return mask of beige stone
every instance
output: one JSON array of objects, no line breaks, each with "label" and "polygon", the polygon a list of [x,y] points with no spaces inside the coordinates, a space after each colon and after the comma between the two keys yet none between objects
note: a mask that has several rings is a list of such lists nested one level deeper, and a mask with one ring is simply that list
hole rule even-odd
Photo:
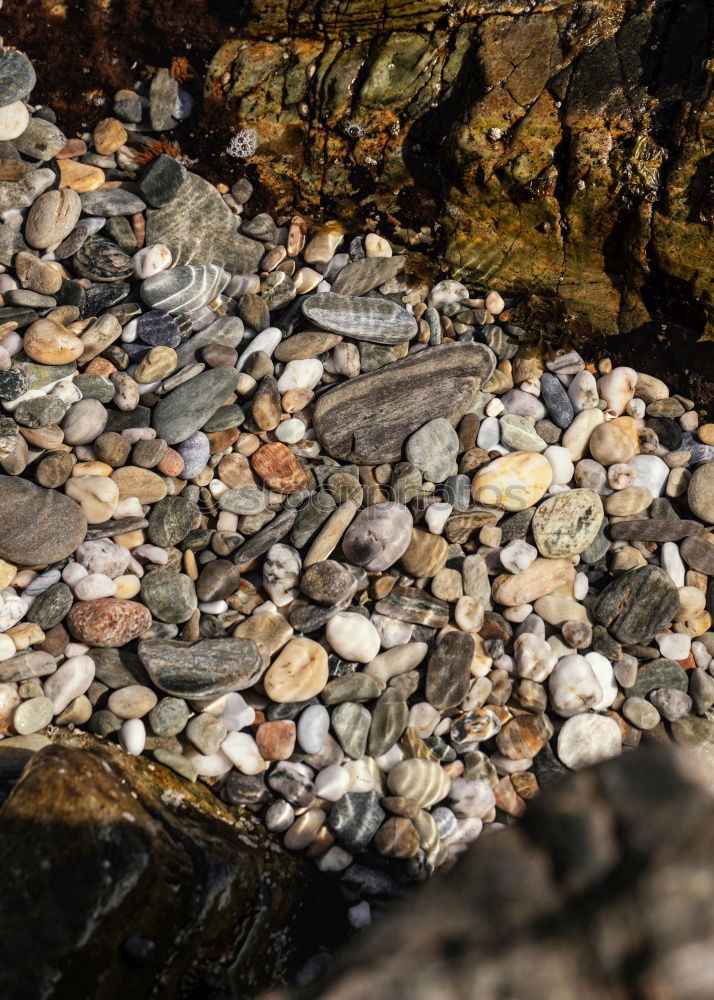
[{"label": "beige stone", "polygon": [[267,695],[275,702],[284,703],[304,701],[316,696],[324,689],[328,679],[328,670],[327,651],[315,641],[305,637],[299,637],[289,641],[265,674],[263,683]]},{"label": "beige stone", "polygon": [[77,478],[69,479],[65,485],[65,493],[79,504],[86,516],[88,523],[93,524],[101,523],[111,518],[119,500],[119,487],[113,479],[105,476],[88,475]]},{"label": "beige stone", "polygon": [[496,459],[484,467],[478,470],[472,480],[472,497],[478,503],[510,511],[522,510],[538,502],[551,484],[553,475],[551,465],[545,457],[537,453],[516,451]]},{"label": "beige stone", "polygon": [[50,320],[40,319],[32,323],[25,332],[23,340],[23,348],[28,357],[41,364],[52,365],[66,364],[76,360],[82,355],[83,345],[81,340],[62,326]]},{"label": "beige stone", "polygon": [[568,559],[553,559],[537,558],[527,569],[515,574],[502,574],[494,580],[492,590],[494,599],[497,603],[508,606],[513,606],[531,603],[541,597],[545,597],[563,586],[571,586],[575,578],[575,568]]}]

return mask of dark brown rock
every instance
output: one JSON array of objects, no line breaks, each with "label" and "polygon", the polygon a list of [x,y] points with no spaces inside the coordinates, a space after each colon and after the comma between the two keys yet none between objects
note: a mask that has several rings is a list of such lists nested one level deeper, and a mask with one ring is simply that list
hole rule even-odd
[{"label": "dark brown rock", "polygon": [[[331,942],[345,927],[337,894],[308,863],[283,851],[247,811],[223,804],[204,784],[187,782],[147,757],[132,757],[104,741],[86,735],[67,739],[68,746],[51,745],[34,757],[0,812],[0,855],[5,873],[0,901],[5,946],[13,960],[4,962],[0,976],[4,996],[40,997],[50,985],[53,998],[79,996],[92,1000],[124,995],[130,978],[135,996],[160,995],[185,996],[188,982],[206,996],[219,988],[224,996],[247,995],[285,978],[321,944]],[[36,941],[39,949],[27,949],[28,940]]]},{"label": "dark brown rock", "polygon": [[[395,908],[343,949],[321,980],[300,992],[301,1000],[362,1000],[367,976],[371,1000],[409,996],[410,1000],[516,997],[545,1000],[560,996],[595,997],[666,994],[680,998],[702,995],[682,988],[682,980],[672,981],[684,953],[690,973],[694,947],[702,957],[695,966],[706,976],[710,943],[714,935],[714,915],[692,902],[691,885],[708,896],[714,893],[710,832],[714,817],[714,799],[692,757],[652,745],[568,777],[551,790],[531,800],[522,822],[473,844],[448,873],[437,878]],[[634,967],[622,961],[624,955],[638,955]]]},{"label": "dark brown rock", "polygon": [[676,613],[679,602],[677,589],[668,574],[658,567],[646,566],[625,573],[607,586],[601,594],[594,608],[594,614],[597,621],[608,628],[620,642],[637,643],[646,640],[670,624]]},{"label": "dark brown rock", "polygon": [[495,362],[495,356],[483,345],[460,343],[425,350],[373,372],[359,376],[330,390],[318,399],[314,412],[314,424],[317,436],[324,448],[336,458],[367,464],[397,461],[401,456],[403,442],[412,432],[432,418],[443,417],[455,425],[468,410],[475,392],[490,378]]},{"label": "dark brown rock", "polygon": [[698,521],[673,519],[640,519],[628,521],[623,521],[610,525],[609,532],[612,540],[637,540],[663,542],[676,541],[700,534],[704,530],[704,526]]},{"label": "dark brown rock", "polygon": [[475,642],[469,633],[453,631],[446,634],[429,658],[426,677],[426,700],[439,710],[452,708],[460,704],[467,692],[471,678],[470,667],[475,650]]},{"label": "dark brown rock", "polygon": [[706,540],[693,537],[689,537],[682,544],[680,548],[681,554],[688,565],[691,569],[709,576],[714,576],[714,544]]}]

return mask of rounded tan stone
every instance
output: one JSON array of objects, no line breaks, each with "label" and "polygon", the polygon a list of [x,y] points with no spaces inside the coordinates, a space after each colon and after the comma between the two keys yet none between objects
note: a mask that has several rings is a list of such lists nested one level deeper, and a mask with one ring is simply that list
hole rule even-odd
[{"label": "rounded tan stone", "polygon": [[697,435],[699,440],[708,445],[714,445],[714,423],[705,423],[698,428]]},{"label": "rounded tan stone", "polygon": [[521,510],[532,506],[540,500],[552,482],[552,469],[547,459],[540,454],[528,452],[513,452],[495,460],[477,471],[472,481],[472,497],[478,503],[510,511]]},{"label": "rounded tan stone", "polygon": [[606,422],[595,427],[590,437],[589,444],[590,453],[595,460],[606,466],[619,463],[628,464],[635,455],[637,449],[629,435],[621,428],[610,422]]},{"label": "rounded tan stone", "polygon": [[45,249],[61,242],[74,228],[81,214],[81,201],[78,194],[71,189],[45,191],[33,204],[28,215],[25,228],[25,238],[30,245],[39,249]]},{"label": "rounded tan stone", "polygon": [[120,149],[127,141],[127,132],[124,126],[118,119],[112,117],[101,120],[94,129],[93,138],[96,151],[101,155],[108,155],[113,153]]},{"label": "rounded tan stone", "polygon": [[554,559],[536,558],[526,570],[515,574],[502,574],[494,579],[492,591],[494,599],[497,603],[511,607],[531,603],[539,598],[553,593],[561,587],[571,586],[575,578],[575,568],[568,559]]},{"label": "rounded tan stone", "polygon": [[328,676],[328,663],[326,650],[313,640],[305,637],[299,637],[288,642],[268,670],[264,678],[264,687],[267,695],[275,702],[284,703],[305,701],[319,694],[327,684]]},{"label": "rounded tan stone", "polygon": [[177,353],[173,348],[165,346],[158,346],[152,348],[138,364],[134,373],[134,378],[137,383],[148,384],[159,381],[175,371],[178,365]]},{"label": "rounded tan stone", "polygon": [[134,466],[126,466],[114,471],[111,478],[117,485],[119,489],[119,501],[135,496],[141,504],[151,504],[163,499],[167,493],[167,487],[164,479],[149,470]]},{"label": "rounded tan stone", "polygon": [[60,325],[50,320],[40,319],[31,324],[25,332],[23,340],[23,348],[28,357],[41,364],[54,365],[60,365],[72,362],[81,356],[84,346],[81,340],[72,333]]},{"label": "rounded tan stone", "polygon": [[412,528],[410,544],[400,559],[401,565],[408,574],[416,578],[433,577],[444,567],[448,554],[448,544],[445,538],[417,528]]},{"label": "rounded tan stone", "polygon": [[613,493],[604,499],[604,508],[606,513],[611,516],[626,516],[638,514],[648,509],[652,502],[653,496],[650,490],[645,487],[631,486]]}]

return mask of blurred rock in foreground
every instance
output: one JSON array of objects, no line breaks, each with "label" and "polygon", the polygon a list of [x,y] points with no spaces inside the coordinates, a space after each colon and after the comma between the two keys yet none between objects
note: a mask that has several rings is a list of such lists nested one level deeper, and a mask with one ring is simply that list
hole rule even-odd
[{"label": "blurred rock in foreground", "polygon": [[480,839],[447,876],[435,880],[356,939],[338,957],[324,981],[298,995],[304,1000],[497,1000],[505,998],[607,1000],[709,1000],[714,994],[714,861],[711,834],[714,823],[714,797],[710,794],[712,758],[707,757],[703,776],[694,757],[679,757],[659,746],[649,746],[577,774],[530,803],[521,825]]},{"label": "blurred rock in foreground", "polygon": [[261,987],[284,980],[320,946],[344,939],[343,905],[338,901],[336,887],[307,862],[286,853],[251,815],[222,804],[205,785],[188,783],[146,757],[129,757],[117,748],[88,736],[75,740],[86,748],[51,745],[34,757],[0,811],[0,918],[1,934],[0,995],[14,1000],[138,998],[248,997]]}]

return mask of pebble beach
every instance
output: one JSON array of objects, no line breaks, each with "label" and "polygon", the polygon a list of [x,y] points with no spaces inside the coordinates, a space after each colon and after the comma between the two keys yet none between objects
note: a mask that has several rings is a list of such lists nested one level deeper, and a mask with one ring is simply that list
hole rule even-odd
[{"label": "pebble beach", "polygon": [[[654,741],[690,746],[714,742],[714,425],[707,413],[647,372],[547,349],[514,321],[508,288],[471,288],[454,279],[427,282],[409,256],[376,232],[347,233],[337,224],[246,212],[253,191],[245,176],[214,187],[158,141],[192,113],[192,99],[167,67],[117,97],[92,133],[68,137],[51,109],[31,103],[36,71],[22,52],[0,48],[0,775],[68,730],[84,730],[172,769],[188,782],[205,781],[227,802],[254,811],[287,849],[306,853],[320,869],[388,894],[450,866],[471,842],[520,818],[532,798],[564,775]],[[351,914],[355,926],[370,922],[369,903],[358,903]]]}]

